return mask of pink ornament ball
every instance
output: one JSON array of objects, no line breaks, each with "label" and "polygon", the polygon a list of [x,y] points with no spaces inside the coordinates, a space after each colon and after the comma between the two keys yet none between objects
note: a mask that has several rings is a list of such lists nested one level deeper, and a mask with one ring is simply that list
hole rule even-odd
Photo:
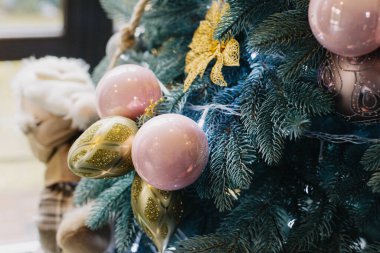
[{"label": "pink ornament ball", "polygon": [[375,50],[380,46],[379,41],[380,32],[379,27],[379,21],[380,1],[376,0],[311,0],[309,7],[309,23],[314,35],[321,45],[330,51],[341,56],[354,57],[365,55]]},{"label": "pink ornament ball", "polygon": [[144,110],[153,102],[155,102],[160,99],[162,95],[158,80],[151,70],[134,64],[126,64],[115,67],[104,75],[100,81],[96,89],[97,105],[98,114],[102,118],[113,116],[121,116],[129,118],[133,120],[144,113]]},{"label": "pink ornament ball", "polygon": [[207,139],[205,134],[196,122],[187,117],[177,114],[165,114],[153,118],[143,125],[138,131],[132,145],[132,160],[136,171],[142,179],[154,187],[162,190],[171,191],[183,188],[193,183],[200,176],[208,161],[209,152]]}]

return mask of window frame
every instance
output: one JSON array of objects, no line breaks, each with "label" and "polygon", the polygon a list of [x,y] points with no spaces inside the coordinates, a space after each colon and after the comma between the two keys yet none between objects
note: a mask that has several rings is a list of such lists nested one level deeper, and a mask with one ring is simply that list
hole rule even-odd
[{"label": "window frame", "polygon": [[106,16],[98,0],[93,1],[83,0],[63,0],[64,25],[63,30],[63,35],[58,37],[15,38],[0,38],[0,61],[9,60],[17,60],[31,56],[40,57],[47,55],[63,56],[68,57],[82,58],[93,67],[97,64],[104,55],[105,47],[109,37],[112,35],[112,22]]}]

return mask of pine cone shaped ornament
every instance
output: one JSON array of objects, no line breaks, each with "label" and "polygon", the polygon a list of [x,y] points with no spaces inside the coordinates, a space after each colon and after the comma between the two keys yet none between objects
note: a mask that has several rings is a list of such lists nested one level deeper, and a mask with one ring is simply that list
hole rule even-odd
[{"label": "pine cone shaped ornament", "polygon": [[153,187],[144,181],[136,174],[132,185],[131,196],[131,202],[134,215],[137,222],[156,246],[160,252],[164,252],[169,242],[171,236],[174,232],[181,219],[183,212],[183,205],[180,193],[174,191],[172,192],[160,190]]}]

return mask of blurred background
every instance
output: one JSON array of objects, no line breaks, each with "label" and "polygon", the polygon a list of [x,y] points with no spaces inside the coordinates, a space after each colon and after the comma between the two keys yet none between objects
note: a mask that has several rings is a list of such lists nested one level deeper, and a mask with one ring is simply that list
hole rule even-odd
[{"label": "blurred background", "polygon": [[64,18],[62,4],[59,0],[0,0],[0,36],[3,38],[14,38],[33,37],[58,36],[63,35],[64,29]]},{"label": "blurred background", "polygon": [[35,159],[22,132],[18,128],[15,118],[16,107],[10,83],[12,78],[21,66],[20,59],[32,56],[39,57],[47,55],[51,55],[81,58],[88,62],[92,68],[99,62],[104,55],[105,45],[113,30],[111,21],[108,20],[98,1],[78,0],[0,0],[0,176],[0,253],[19,253],[34,252],[38,248],[37,233],[34,222],[38,206],[38,198],[43,186],[44,165]]}]

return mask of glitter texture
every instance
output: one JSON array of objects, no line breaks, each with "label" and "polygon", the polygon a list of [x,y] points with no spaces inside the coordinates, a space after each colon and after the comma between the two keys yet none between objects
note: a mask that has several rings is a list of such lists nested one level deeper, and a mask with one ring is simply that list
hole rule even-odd
[{"label": "glitter texture", "polygon": [[142,190],[141,179],[140,177],[136,176],[132,185],[132,192],[131,190],[132,196],[134,201],[137,202],[139,196]]},{"label": "glitter texture", "polygon": [[87,150],[82,150],[75,155],[74,156],[71,161],[74,163],[78,162],[87,152]]},{"label": "glitter texture", "polygon": [[131,205],[136,221],[161,252],[164,252],[164,250],[168,244],[171,236],[175,229],[177,224],[178,224],[183,212],[183,207],[181,199],[181,194],[178,192],[163,191],[155,188],[142,179],[136,174],[132,185],[131,194]]},{"label": "glitter texture", "polygon": [[92,141],[97,131],[100,129],[101,125],[100,123],[95,123],[86,130],[80,137],[77,141],[78,141],[78,145],[85,144],[87,144]]},{"label": "glitter texture", "polygon": [[114,165],[116,166],[123,170],[127,170],[129,171],[132,167],[133,169],[133,165],[132,160],[130,157],[126,157],[127,159],[120,158],[116,164]]},{"label": "glitter texture", "polygon": [[159,217],[159,207],[157,203],[155,202],[153,198],[149,197],[145,208],[144,210],[144,214],[148,221],[152,222],[157,222],[157,221]]},{"label": "glitter texture", "polygon": [[223,76],[222,70],[223,66],[239,66],[240,56],[240,47],[238,41],[231,36],[228,39],[220,41],[214,39],[214,33],[222,17],[229,9],[229,4],[223,4],[222,8],[215,0],[212,4],[206,15],[206,19],[200,22],[199,26],[195,32],[191,43],[189,46],[191,49],[186,56],[186,61],[185,72],[188,74],[184,82],[184,90],[187,91],[197,76],[202,77],[210,62],[214,59],[216,59],[215,65],[213,66],[210,77],[211,81],[215,84],[222,86],[228,86]]},{"label": "glitter texture", "polygon": [[123,175],[133,169],[133,165],[131,155],[125,152],[122,145],[130,137],[136,134],[137,128],[135,122],[129,119],[121,117],[112,117],[104,119],[98,121],[88,128],[77,140],[70,149],[68,156],[68,164],[73,173],[81,177],[94,178],[109,178]]},{"label": "glitter texture", "polygon": [[115,123],[117,124],[114,124],[108,133],[106,134],[105,141],[115,142],[120,143],[125,141],[129,137],[133,134],[130,127],[119,123]]},{"label": "glitter texture", "polygon": [[107,150],[103,149],[98,149],[100,150],[96,150],[96,151],[92,157],[87,161],[89,164],[93,165],[97,168],[102,169],[107,169],[111,164],[113,160],[119,156],[118,152],[114,151]]}]

